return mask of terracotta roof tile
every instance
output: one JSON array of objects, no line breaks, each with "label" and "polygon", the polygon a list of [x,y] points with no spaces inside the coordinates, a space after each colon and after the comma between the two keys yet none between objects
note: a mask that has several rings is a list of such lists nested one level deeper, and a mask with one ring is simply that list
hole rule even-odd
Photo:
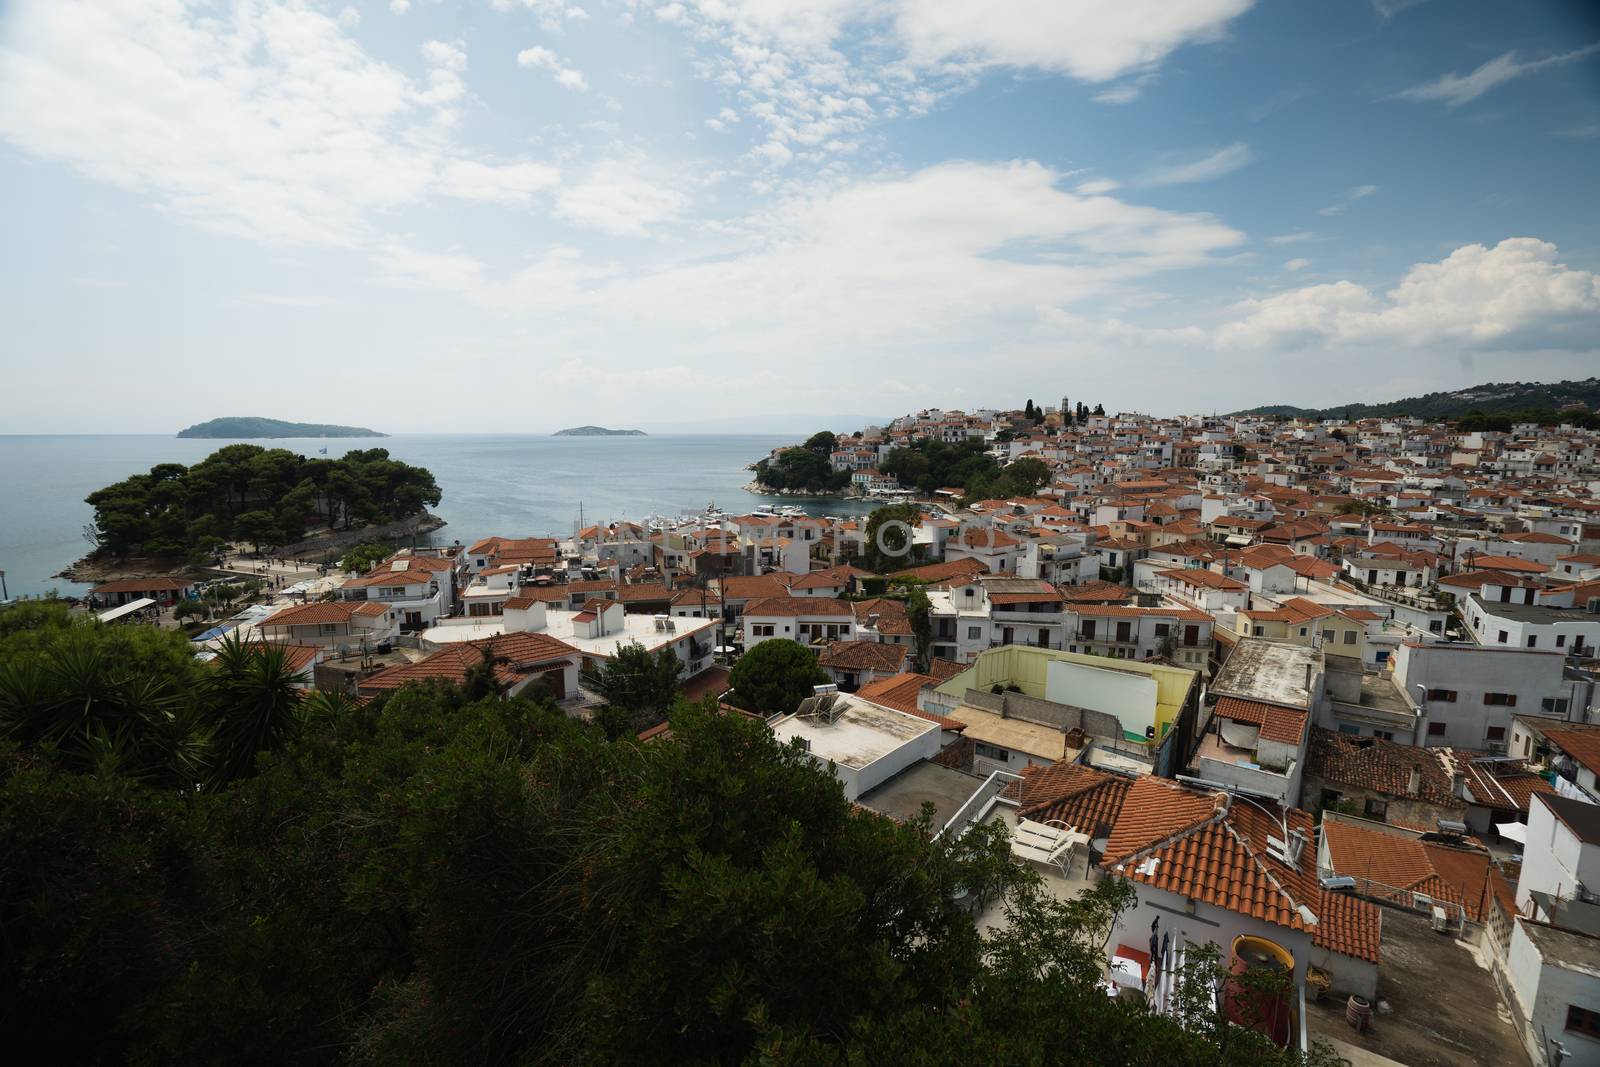
[{"label": "terracotta roof tile", "polygon": [[1375,964],[1380,963],[1381,931],[1381,910],[1377,905],[1348,894],[1322,890],[1316,911],[1319,920],[1313,935],[1313,945]]},{"label": "terracotta roof tile", "polygon": [[1298,746],[1304,738],[1308,715],[1303,711],[1225,695],[1218,700],[1214,714],[1238,722],[1250,723],[1259,726],[1262,739],[1279,743]]}]

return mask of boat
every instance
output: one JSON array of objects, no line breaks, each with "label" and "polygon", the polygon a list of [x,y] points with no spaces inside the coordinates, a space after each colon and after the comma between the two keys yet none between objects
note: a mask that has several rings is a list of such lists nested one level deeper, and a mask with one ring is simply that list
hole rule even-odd
[{"label": "boat", "polygon": [[796,505],[782,505],[777,509],[776,514],[781,517],[792,518],[806,517],[807,513],[803,507]]},{"label": "boat", "polygon": [[752,510],[752,514],[767,517],[774,517],[778,515],[778,506],[771,503],[762,503],[755,506]]}]

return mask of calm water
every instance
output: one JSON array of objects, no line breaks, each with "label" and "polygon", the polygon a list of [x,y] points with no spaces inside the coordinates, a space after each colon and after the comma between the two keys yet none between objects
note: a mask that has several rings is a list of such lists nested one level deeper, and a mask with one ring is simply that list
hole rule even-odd
[{"label": "calm water", "polygon": [[[386,447],[395,458],[431,469],[444,495],[437,512],[450,523],[435,538],[467,541],[487,536],[570,535],[581,505],[586,522],[697,512],[713,501],[732,514],[746,511],[765,499],[740,490],[751,478],[745,467],[792,437],[765,435],[677,435],[597,438],[520,435],[402,435],[381,439],[293,439],[247,442],[312,455],[324,446],[334,458],[353,448]],[[82,498],[94,490],[165,461],[193,464],[229,442],[153,435],[97,436],[0,435],[0,567],[11,596],[58,590],[66,595],[87,588],[49,577],[89,550],[81,531],[93,514]],[[860,514],[867,505],[833,500],[797,500],[814,514]]]}]

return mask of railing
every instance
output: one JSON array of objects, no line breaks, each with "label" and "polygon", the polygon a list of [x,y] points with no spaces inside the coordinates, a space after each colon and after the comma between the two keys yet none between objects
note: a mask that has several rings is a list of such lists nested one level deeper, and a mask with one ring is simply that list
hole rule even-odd
[{"label": "railing", "polygon": [[1002,802],[998,796],[1010,782],[1023,782],[1022,776],[1007,771],[997,770],[990,774],[967,801],[957,811],[938,833],[936,838],[958,832],[971,823],[981,820],[994,802]]}]

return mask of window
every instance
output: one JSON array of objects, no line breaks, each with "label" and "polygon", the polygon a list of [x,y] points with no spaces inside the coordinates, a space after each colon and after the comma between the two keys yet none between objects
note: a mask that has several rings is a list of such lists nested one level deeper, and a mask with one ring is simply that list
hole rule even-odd
[{"label": "window", "polygon": [[1364,804],[1364,813],[1367,818],[1382,821],[1386,819],[1387,802],[1368,798]]},{"label": "window", "polygon": [[982,630],[981,626],[969,626],[967,631],[968,639],[972,641],[981,640],[982,634]]},{"label": "window", "polygon": [[1306,637],[1308,634],[1308,628],[1303,626],[1299,628],[1299,637]]},{"label": "window", "polygon": [[1260,625],[1253,626],[1253,636],[1259,637],[1264,635],[1264,627]]},{"label": "window", "polygon": [[1446,724],[1443,722],[1429,722],[1428,726],[1427,735],[1431,737],[1441,737],[1445,735],[1446,731]]},{"label": "window", "polygon": [[1562,634],[1558,634],[1556,637],[1556,647],[1560,648],[1565,646],[1566,639],[1566,635]]},{"label": "window", "polygon": [[1356,735],[1360,735],[1360,727],[1354,724],[1340,723],[1338,726],[1338,732],[1346,734]]},{"label": "window", "polygon": [[1485,741],[1490,742],[1503,742],[1505,738],[1505,728],[1498,726],[1491,726],[1486,729]]},{"label": "window", "polygon": [[1508,637],[1507,631],[1503,630],[1499,630],[1497,633],[1497,643],[1506,645]]},{"label": "window", "polygon": [[1515,707],[1517,703],[1516,694],[1496,693],[1485,693],[1483,702],[1485,706],[1496,706]]},{"label": "window", "polygon": [[1357,638],[1357,633],[1353,630],[1346,630],[1343,636],[1343,643],[1347,645],[1352,645],[1356,644]]},{"label": "window", "polygon": [[1330,629],[1325,629],[1321,631],[1322,640],[1325,644],[1334,642],[1334,631]]},{"label": "window", "polygon": [[769,637],[774,636],[774,624],[752,624],[752,635],[758,637]]},{"label": "window", "polygon": [[1566,715],[1569,706],[1567,698],[1544,698],[1541,703],[1544,711],[1548,713]]},{"label": "window", "polygon": [[974,755],[995,761],[1008,762],[1011,756],[1007,749],[982,742],[975,742]]},{"label": "window", "polygon": [[319,633],[323,635],[336,635],[338,632],[338,624],[330,623],[324,623],[319,626]]},{"label": "window", "polygon": [[1569,1005],[1565,1027],[1566,1030],[1594,1038],[1600,1039],[1600,1013],[1574,1005]]},{"label": "window", "polygon": [[1426,698],[1428,701],[1451,702],[1456,702],[1457,698],[1457,692],[1452,690],[1440,689],[1429,689],[1426,693]]},{"label": "window", "polygon": [[1536,635],[1531,635],[1527,638],[1526,647],[1531,648],[1535,648],[1536,646],[1537,639]]},{"label": "window", "polygon": [[1155,638],[1163,638],[1169,635],[1169,624],[1165,623],[1155,623],[1153,630]]}]

